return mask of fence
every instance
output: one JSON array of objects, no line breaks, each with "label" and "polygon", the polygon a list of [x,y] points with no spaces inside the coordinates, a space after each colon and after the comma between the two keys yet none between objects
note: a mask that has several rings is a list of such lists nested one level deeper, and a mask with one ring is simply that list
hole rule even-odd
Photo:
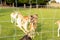
[{"label": "fence", "polygon": [[[18,40],[24,36],[25,35],[18,27],[13,24],[11,24],[10,19],[10,13],[14,10],[18,10],[19,8],[20,12],[22,12],[23,15],[29,15],[37,13],[38,15],[38,22],[37,26],[38,24],[35,36],[36,37],[32,40],[60,40],[59,36],[58,38],[57,35],[57,31],[58,27],[57,24],[54,23],[58,20],[60,20],[60,9],[54,8],[55,7],[51,8],[50,6],[46,7],[42,7],[41,5],[41,8],[29,8],[31,9],[27,8],[22,8],[20,7],[16,8],[18,7],[13,8],[7,7],[0,7],[0,40]],[[44,4],[44,6],[45,6],[45,5]],[[34,7],[35,7],[35,6],[34,5]]]},{"label": "fence", "polygon": [[[29,5],[20,6],[18,7],[23,8],[60,8],[60,4],[51,4],[49,5],[31,5],[27,6]],[[11,8],[13,7],[7,6],[0,6],[0,7],[4,7],[9,8],[10,7]],[[13,8],[15,8],[14,6]]]}]

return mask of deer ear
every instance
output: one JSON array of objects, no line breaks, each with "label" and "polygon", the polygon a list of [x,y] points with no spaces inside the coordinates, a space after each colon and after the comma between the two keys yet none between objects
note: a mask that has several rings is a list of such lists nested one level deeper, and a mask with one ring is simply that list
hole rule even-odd
[{"label": "deer ear", "polygon": [[33,17],[33,15],[29,16],[32,17]]}]

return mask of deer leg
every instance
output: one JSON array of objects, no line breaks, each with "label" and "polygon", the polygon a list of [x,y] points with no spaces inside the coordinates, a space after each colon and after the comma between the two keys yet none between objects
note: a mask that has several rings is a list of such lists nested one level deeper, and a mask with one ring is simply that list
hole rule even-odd
[{"label": "deer leg", "polygon": [[58,38],[59,36],[59,27],[58,29]]}]

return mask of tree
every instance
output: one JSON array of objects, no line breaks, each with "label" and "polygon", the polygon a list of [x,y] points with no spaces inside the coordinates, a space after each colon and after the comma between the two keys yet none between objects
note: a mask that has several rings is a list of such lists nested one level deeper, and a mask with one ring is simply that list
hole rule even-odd
[{"label": "tree", "polygon": [[26,4],[30,4],[30,7],[32,7],[32,4],[41,5],[43,4],[44,6],[47,2],[48,1],[50,0],[5,0],[7,4],[8,3],[11,7],[12,4],[14,4],[14,2],[18,4],[21,4],[19,3],[24,4],[24,9],[26,6]]},{"label": "tree", "polygon": [[6,5],[6,0],[2,0],[3,3],[2,3],[5,7]]},{"label": "tree", "polygon": [[24,9],[26,7],[26,3],[28,3],[28,0],[18,0],[18,3],[23,3],[24,5]]},{"label": "tree", "polygon": [[13,5],[15,0],[6,0],[6,3],[10,4],[10,7],[12,3]]},{"label": "tree", "polygon": [[32,4],[36,4],[36,8],[38,8],[38,2],[37,1],[39,0],[32,0]]},{"label": "tree", "polygon": [[0,0],[0,5],[2,5],[2,0]]}]

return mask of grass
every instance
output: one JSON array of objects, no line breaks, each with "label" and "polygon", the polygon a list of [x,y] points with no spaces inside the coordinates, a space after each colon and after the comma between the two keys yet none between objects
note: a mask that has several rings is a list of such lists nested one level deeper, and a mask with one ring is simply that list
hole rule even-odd
[{"label": "grass", "polygon": [[[36,14],[34,13],[38,14],[38,22],[37,26],[38,24],[37,29],[36,31],[40,34],[38,35],[37,33],[34,39],[32,40],[60,40],[60,37],[57,37],[57,28],[58,28],[57,24],[54,23],[58,20],[60,20],[60,9],[46,8],[42,8],[36,9],[37,8],[28,9],[30,8],[23,9],[25,8],[19,8],[20,13],[21,12],[24,16],[27,15]],[[10,13],[14,11],[14,10],[18,10],[18,9],[14,8],[0,8],[0,40],[19,40],[21,38],[25,35],[18,27],[13,24],[11,24],[10,19]]]}]

